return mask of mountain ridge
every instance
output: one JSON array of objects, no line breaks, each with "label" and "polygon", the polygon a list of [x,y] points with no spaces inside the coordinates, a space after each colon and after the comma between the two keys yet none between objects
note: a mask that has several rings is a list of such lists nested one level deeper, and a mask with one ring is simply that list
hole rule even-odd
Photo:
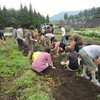
[{"label": "mountain ridge", "polygon": [[50,17],[50,21],[54,21],[63,20],[64,18],[64,14],[67,13],[68,15],[68,16],[77,14],[81,11],[85,11],[83,10],[77,10],[73,11],[63,11],[59,13],[54,15],[55,16]]}]

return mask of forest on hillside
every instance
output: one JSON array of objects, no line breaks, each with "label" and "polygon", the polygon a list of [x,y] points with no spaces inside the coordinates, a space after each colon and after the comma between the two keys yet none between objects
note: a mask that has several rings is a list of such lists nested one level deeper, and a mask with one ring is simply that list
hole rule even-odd
[{"label": "forest on hillside", "polygon": [[84,11],[80,11],[78,14],[72,15],[69,16],[68,13],[65,13],[64,16],[64,20],[55,21],[51,22],[56,25],[65,25],[65,27],[72,27],[87,28],[100,27],[100,7],[95,8],[94,6],[93,8],[89,9],[85,9]]},{"label": "forest on hillside", "polygon": [[90,17],[92,18],[90,19],[95,18],[100,18],[100,7],[96,7],[98,8],[93,7],[92,9],[87,9],[89,10],[85,9],[84,11],[80,11],[78,14],[74,15],[67,16],[69,15],[66,13],[64,15],[64,19],[67,20],[77,19],[78,20],[85,20]]},{"label": "forest on hillside", "polygon": [[4,26],[7,27],[12,26],[16,26],[20,25],[26,27],[24,28],[28,28],[30,25],[34,25],[34,27],[38,27],[42,24],[47,23],[49,23],[49,16],[48,15],[45,17],[38,12],[37,13],[35,9],[34,12],[32,6],[30,3],[29,8],[28,10],[27,6],[23,6],[21,3],[20,8],[19,10],[12,9],[14,8],[8,9],[4,6],[2,9],[0,7],[0,26]]}]

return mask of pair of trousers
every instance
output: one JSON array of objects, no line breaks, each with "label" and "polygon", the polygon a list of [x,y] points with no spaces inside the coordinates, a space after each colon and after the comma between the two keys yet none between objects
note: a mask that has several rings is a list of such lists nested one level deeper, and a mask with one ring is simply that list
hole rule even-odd
[{"label": "pair of trousers", "polygon": [[66,46],[66,37],[64,36],[62,36],[61,41],[62,44],[63,42]]},{"label": "pair of trousers", "polygon": [[20,51],[22,51],[23,47],[23,40],[19,38],[17,40],[18,46]]}]

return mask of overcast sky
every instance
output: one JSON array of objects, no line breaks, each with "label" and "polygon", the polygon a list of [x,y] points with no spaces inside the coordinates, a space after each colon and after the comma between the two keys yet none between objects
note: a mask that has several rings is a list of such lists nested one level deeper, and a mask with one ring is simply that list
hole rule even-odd
[{"label": "overcast sky", "polygon": [[26,5],[29,9],[29,5],[31,2],[33,10],[35,9],[36,11],[45,16],[48,14],[50,17],[63,11],[70,11],[81,10],[88,9],[94,7],[100,7],[100,0],[0,0],[0,4],[1,8],[5,5],[5,6],[7,9],[10,8],[19,9],[20,7],[21,2],[23,6]]}]

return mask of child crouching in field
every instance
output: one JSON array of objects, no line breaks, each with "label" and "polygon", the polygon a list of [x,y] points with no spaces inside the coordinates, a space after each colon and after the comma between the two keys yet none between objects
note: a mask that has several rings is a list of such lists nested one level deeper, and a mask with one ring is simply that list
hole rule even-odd
[{"label": "child crouching in field", "polygon": [[67,48],[65,49],[66,57],[64,63],[62,60],[61,65],[63,65],[67,67],[67,70],[72,71],[78,71],[79,70],[78,59],[77,54],[71,51],[73,50],[71,48]]},{"label": "child crouching in field", "polygon": [[51,43],[55,46],[54,47],[51,51],[54,51],[55,50],[57,54],[58,55],[60,51],[64,51],[65,49],[65,44],[57,41],[58,40],[53,40],[53,43]]}]

